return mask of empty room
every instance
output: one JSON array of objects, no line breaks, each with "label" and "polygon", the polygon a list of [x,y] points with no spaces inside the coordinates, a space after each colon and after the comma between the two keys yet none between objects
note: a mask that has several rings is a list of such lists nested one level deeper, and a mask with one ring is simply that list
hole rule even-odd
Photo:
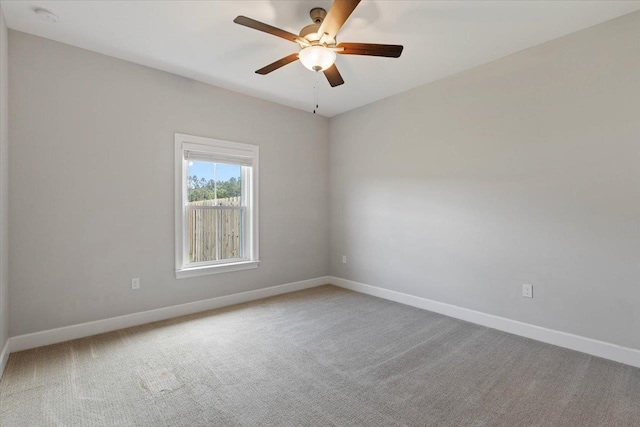
[{"label": "empty room", "polygon": [[333,0],[90,1],[0,0],[0,426],[326,426],[539,427],[640,426],[640,1],[473,1]]}]

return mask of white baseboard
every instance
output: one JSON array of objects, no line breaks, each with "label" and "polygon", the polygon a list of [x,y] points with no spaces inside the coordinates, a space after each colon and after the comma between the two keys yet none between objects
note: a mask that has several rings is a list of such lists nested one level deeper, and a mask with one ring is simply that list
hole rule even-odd
[{"label": "white baseboard", "polygon": [[323,285],[328,283],[351,290],[434,312],[506,332],[626,364],[640,368],[640,350],[627,348],[613,344],[517,321],[448,304],[336,277],[327,276],[219,297],[137,313],[18,336],[9,339],[0,354],[0,379],[10,353],[57,343],[180,316],[223,307]]},{"label": "white baseboard", "polygon": [[536,340],[585,353],[640,368],[640,350],[628,348],[609,343],[513,320],[469,309],[390,290],[336,277],[329,277],[329,283],[344,288],[434,312],[491,328]]},{"label": "white baseboard", "polygon": [[1,379],[9,357],[10,351],[10,340],[7,340],[7,341],[4,346],[4,347],[0,353],[0,379]]},{"label": "white baseboard", "polygon": [[167,319],[232,305],[319,286],[330,283],[327,276],[265,288],[183,304],[131,314],[43,331],[34,333],[11,337],[9,341],[11,352],[15,352],[99,334],[125,328]]}]

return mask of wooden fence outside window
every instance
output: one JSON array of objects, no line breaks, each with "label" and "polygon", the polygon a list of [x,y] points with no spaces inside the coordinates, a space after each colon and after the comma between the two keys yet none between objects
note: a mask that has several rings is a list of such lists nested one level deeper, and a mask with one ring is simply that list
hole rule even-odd
[{"label": "wooden fence outside window", "polygon": [[190,263],[243,258],[243,252],[241,235],[243,226],[243,218],[245,210],[241,205],[241,197],[233,197],[223,199],[188,202],[187,207],[188,226],[187,231],[189,250],[189,259]]}]

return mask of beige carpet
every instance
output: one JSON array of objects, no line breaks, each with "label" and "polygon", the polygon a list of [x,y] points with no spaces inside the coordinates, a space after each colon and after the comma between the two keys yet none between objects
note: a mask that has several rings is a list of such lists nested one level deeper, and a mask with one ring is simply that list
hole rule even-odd
[{"label": "beige carpet", "polygon": [[640,426],[640,369],[634,368],[482,327],[425,311],[329,286],[322,287],[227,308],[12,354],[0,385],[0,425],[5,426],[384,426]]}]

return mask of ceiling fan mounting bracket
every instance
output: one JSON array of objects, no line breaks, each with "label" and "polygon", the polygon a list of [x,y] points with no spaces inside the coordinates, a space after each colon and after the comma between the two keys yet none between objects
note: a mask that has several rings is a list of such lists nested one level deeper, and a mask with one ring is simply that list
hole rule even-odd
[{"label": "ceiling fan mounting bracket", "polygon": [[310,9],[310,16],[314,24],[321,24],[326,16],[327,14],[326,10],[322,8],[318,7]]}]

